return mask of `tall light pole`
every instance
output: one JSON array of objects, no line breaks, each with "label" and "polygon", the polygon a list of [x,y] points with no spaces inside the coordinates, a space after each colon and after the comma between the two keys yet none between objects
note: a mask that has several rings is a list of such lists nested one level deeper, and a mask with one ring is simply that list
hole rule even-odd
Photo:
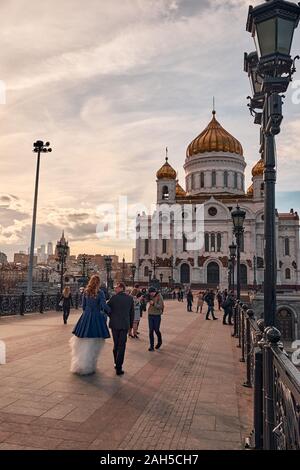
[{"label": "tall light pole", "polygon": [[136,269],[136,265],[134,264],[131,265],[132,278],[133,288],[134,286],[135,277]]},{"label": "tall light pole", "polygon": [[237,205],[236,209],[231,212],[232,219],[234,228],[234,233],[236,238],[237,254],[237,298],[239,301],[240,297],[241,290],[240,273],[240,259],[241,237],[244,230],[243,226],[246,214],[247,213],[243,210]]},{"label": "tall light pole", "polygon": [[62,295],[64,284],[64,274],[66,265],[67,257],[69,252],[69,248],[68,243],[65,239],[64,235],[64,231],[61,238],[58,242],[56,246],[57,260],[59,262],[60,270],[60,275],[61,279],[60,284],[60,292]]},{"label": "tall light pole", "polygon": [[27,295],[31,295],[32,293],[33,264],[34,260],[35,233],[36,229],[36,222],[37,208],[38,194],[39,178],[40,160],[40,156],[41,152],[51,152],[52,150],[49,142],[44,143],[43,141],[37,140],[33,145],[33,152],[37,153],[37,164],[36,169],[35,188],[34,197],[33,216],[32,223],[31,240],[29,261],[28,272]]},{"label": "tall light pole", "polygon": [[110,256],[105,256],[104,258],[106,270],[107,284],[107,289],[112,288],[111,276],[112,264],[112,257]]},{"label": "tall light pole", "polygon": [[231,245],[229,245],[229,249],[231,265],[231,278],[230,282],[231,284],[231,288],[233,291],[234,293],[235,289],[235,278],[234,274],[235,266],[235,261],[237,246],[236,246],[233,241]]},{"label": "tall light pole", "polygon": [[283,0],[271,0],[255,7],[250,6],[248,15],[246,28],[251,34],[254,39],[256,51],[245,55],[245,61],[244,70],[248,73],[253,94],[249,106],[251,114],[255,116],[254,122],[261,125],[261,152],[265,163],[264,178],[264,227],[265,249],[264,294],[264,321],[266,326],[275,326],[276,308],[276,293],[277,271],[276,246],[276,219],[275,196],[276,170],[275,143],[275,135],[279,134],[281,122],[283,118],[282,111],[282,94],[286,92],[295,70],[294,60],[290,54],[294,31],[298,26],[300,15],[300,7],[294,3]]}]

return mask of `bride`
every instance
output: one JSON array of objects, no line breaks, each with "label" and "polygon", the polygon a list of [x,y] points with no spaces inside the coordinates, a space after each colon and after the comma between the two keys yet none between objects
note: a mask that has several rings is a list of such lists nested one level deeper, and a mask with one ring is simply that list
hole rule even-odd
[{"label": "bride", "polygon": [[93,275],[90,280],[85,290],[83,298],[83,312],[72,332],[74,336],[70,339],[71,353],[71,372],[81,375],[86,375],[93,374],[96,369],[97,359],[106,339],[111,337],[106,322],[106,313],[110,313],[110,307],[106,304],[105,295],[100,289],[100,279],[98,275]]}]

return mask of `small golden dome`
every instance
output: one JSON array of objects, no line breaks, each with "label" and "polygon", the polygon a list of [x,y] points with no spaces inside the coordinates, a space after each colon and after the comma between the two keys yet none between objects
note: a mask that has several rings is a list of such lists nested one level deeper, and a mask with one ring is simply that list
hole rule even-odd
[{"label": "small golden dome", "polygon": [[187,149],[186,155],[189,157],[195,154],[207,152],[228,152],[238,154],[243,156],[243,150],[242,146],[239,141],[235,138],[228,132],[222,127],[215,117],[216,112],[212,111],[213,116],[210,122],[206,128],[190,143]]},{"label": "small golden dome", "polygon": [[176,196],[180,197],[184,197],[186,196],[186,192],[177,181],[176,186]]},{"label": "small golden dome", "polygon": [[164,165],[156,172],[157,179],[176,179],[176,172],[168,162],[168,157],[166,157]]},{"label": "small golden dome", "polygon": [[253,177],[258,176],[263,176],[264,170],[264,160],[261,158],[254,166],[252,169],[252,175]]},{"label": "small golden dome", "polygon": [[253,196],[254,190],[253,183],[252,183],[247,190],[247,196]]}]

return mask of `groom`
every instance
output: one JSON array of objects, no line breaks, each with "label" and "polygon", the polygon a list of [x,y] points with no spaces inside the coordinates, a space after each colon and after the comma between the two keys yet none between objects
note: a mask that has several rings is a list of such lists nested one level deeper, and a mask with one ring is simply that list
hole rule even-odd
[{"label": "groom", "polygon": [[132,328],[134,317],[134,305],[133,298],[125,293],[125,284],[121,282],[116,285],[115,290],[116,294],[108,301],[111,311],[109,314],[110,319],[109,326],[111,328],[114,344],[113,355],[114,355],[116,374],[119,375],[125,374],[122,368],[124,360],[126,345],[128,331]]}]

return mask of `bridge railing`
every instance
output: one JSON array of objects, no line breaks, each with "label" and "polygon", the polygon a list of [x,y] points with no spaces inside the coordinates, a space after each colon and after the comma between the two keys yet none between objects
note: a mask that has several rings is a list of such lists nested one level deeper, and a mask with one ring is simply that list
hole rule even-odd
[{"label": "bridge railing", "polygon": [[255,319],[254,312],[238,300],[234,308],[234,330],[233,334],[238,340],[238,346],[241,350],[240,362],[245,362],[245,378],[244,387],[253,388],[253,429],[249,441],[251,446],[257,449],[276,450],[300,450],[300,372],[287,356],[280,341],[280,332],[274,327],[265,328],[263,319]]},{"label": "bridge railing", "polygon": [[[27,295],[24,293],[19,295],[0,295],[0,316],[19,315],[17,314],[23,315],[27,313],[32,313],[37,312],[42,313],[45,311],[54,310],[58,311],[61,309],[59,305],[60,299],[60,294],[51,294],[43,293],[36,295]],[[73,297],[73,303],[76,310],[80,305],[80,296],[77,292]]]}]

